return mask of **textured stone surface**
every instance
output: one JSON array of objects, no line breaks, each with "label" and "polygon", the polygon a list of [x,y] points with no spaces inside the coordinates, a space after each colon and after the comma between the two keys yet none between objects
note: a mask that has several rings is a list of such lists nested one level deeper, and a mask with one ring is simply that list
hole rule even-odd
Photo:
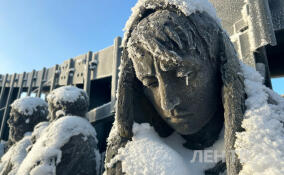
[{"label": "textured stone surface", "polygon": [[227,170],[228,174],[233,175],[237,175],[241,169],[241,165],[235,152],[232,157],[232,151],[234,151],[234,146],[236,139],[236,132],[240,132],[244,130],[241,126],[245,110],[245,101],[246,95],[244,89],[244,79],[242,75],[238,59],[230,40],[224,33],[220,44],[224,48],[224,52],[221,52],[221,59],[222,65],[221,69],[223,84],[223,101],[225,121],[225,140],[226,158]]},{"label": "textured stone surface", "polygon": [[97,144],[96,140],[92,137],[88,137],[86,141],[83,135],[72,136],[68,143],[64,145],[61,149],[62,149],[62,157],[61,161],[56,167],[56,174],[59,175],[96,175],[97,173],[96,166],[98,166],[96,160],[96,155],[97,157],[95,150],[97,150]]},{"label": "textured stone surface", "polygon": [[117,136],[112,138],[109,142],[106,153],[106,157],[105,161],[106,165],[105,166],[106,174],[109,175],[120,175],[125,174],[122,171],[122,166],[120,161],[119,161],[115,163],[110,167],[106,167],[107,163],[110,163],[111,159],[115,157],[116,154],[117,156],[118,150],[118,149],[125,146],[128,140],[128,139],[123,138],[117,135]]}]

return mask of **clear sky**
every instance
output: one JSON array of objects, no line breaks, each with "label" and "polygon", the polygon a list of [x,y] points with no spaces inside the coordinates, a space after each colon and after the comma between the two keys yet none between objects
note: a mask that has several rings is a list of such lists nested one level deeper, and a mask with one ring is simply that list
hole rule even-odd
[{"label": "clear sky", "polygon": [[61,64],[63,61],[89,51],[97,51],[112,45],[113,41],[116,36],[122,36],[123,32],[122,30],[126,21],[131,13],[131,8],[137,2],[133,0],[0,0],[0,74],[28,71],[35,69],[40,70],[45,66],[50,67],[56,64]]},{"label": "clear sky", "polygon": [[[126,21],[131,13],[131,9],[137,0],[0,0],[0,74],[9,73],[20,73],[25,71],[29,72],[34,69],[39,70],[45,67],[50,67],[56,64],[61,64],[65,60],[90,51],[98,51],[113,44],[113,41],[116,36],[123,36],[122,30]],[[273,87],[279,94],[284,94],[284,78],[273,80]]]}]

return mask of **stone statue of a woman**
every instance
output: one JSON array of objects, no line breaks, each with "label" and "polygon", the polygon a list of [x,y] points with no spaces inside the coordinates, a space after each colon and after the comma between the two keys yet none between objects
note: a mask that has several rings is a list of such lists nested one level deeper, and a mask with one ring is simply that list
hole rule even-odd
[{"label": "stone statue of a woman", "polygon": [[[214,145],[220,138],[224,137],[225,162],[219,161],[209,168],[200,170],[204,174],[221,174],[226,172],[230,175],[237,175],[243,169],[239,159],[234,153],[237,134],[245,131],[241,126],[246,108],[245,104],[246,94],[241,66],[231,41],[221,27],[212,10],[210,4],[206,6],[205,1],[170,0],[140,0],[135,7],[134,11],[127,24],[123,45],[123,52],[119,82],[115,121],[108,142],[106,157],[106,174],[128,174],[123,168],[122,162],[123,156],[118,157],[119,154],[131,154],[128,150],[123,152],[123,148],[128,149],[128,144],[137,140],[133,131],[133,123],[149,123],[160,137],[167,138],[175,132],[184,139],[183,147],[189,150],[204,150]],[[142,174],[151,174],[144,165],[145,170],[141,170]],[[143,164],[142,160],[135,165]],[[224,136],[222,136],[222,128],[224,128]],[[152,168],[152,175],[156,171]],[[146,148],[144,154],[148,154]],[[148,156],[150,162],[152,157]]]}]

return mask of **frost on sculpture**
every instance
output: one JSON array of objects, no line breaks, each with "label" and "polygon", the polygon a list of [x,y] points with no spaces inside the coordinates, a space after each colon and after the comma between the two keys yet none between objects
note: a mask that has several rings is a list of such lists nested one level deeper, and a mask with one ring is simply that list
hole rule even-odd
[{"label": "frost on sculpture", "polygon": [[55,120],[58,118],[62,116],[71,115],[85,117],[85,115],[88,110],[89,103],[89,99],[87,95],[84,90],[77,88],[73,86],[66,86],[57,89],[53,91],[47,96],[48,104],[49,104],[50,120]]},{"label": "frost on sculpture", "polygon": [[[266,169],[265,160],[258,163],[257,158],[265,155],[256,151],[260,149],[257,145],[263,142],[262,138],[274,140],[267,132],[261,132],[261,127],[256,124],[252,125],[252,120],[247,120],[259,109],[265,106],[270,107],[272,111],[280,111],[282,105],[274,100],[273,96],[259,83],[253,88],[249,86],[254,83],[247,80],[256,73],[252,74],[247,73],[248,69],[241,65],[233,46],[229,38],[220,26],[215,14],[207,0],[140,0],[133,9],[133,13],[126,25],[123,46],[123,52],[119,82],[115,121],[110,135],[108,139],[108,146],[106,156],[106,174],[192,174],[196,175],[207,174],[219,174],[226,173],[230,175],[245,174],[253,174],[255,167],[263,167],[254,172],[265,171],[275,173],[283,162],[281,158],[274,158],[276,163],[272,168]],[[225,158],[207,160],[211,162],[191,162],[194,155],[194,150],[203,151],[219,151],[218,154],[225,153]],[[277,114],[274,126],[283,131],[282,118]],[[258,100],[254,95],[265,95],[257,106],[252,107],[251,103],[252,99]],[[280,152],[280,157],[284,151],[279,147],[274,146],[271,140],[269,149],[278,148],[274,153]],[[251,140],[258,140],[258,142],[249,142],[248,137],[252,138],[258,132],[258,137]],[[259,120],[266,121],[266,116],[259,114]],[[258,127],[259,131],[252,133],[252,127]],[[277,138],[284,140],[283,135],[279,132]],[[250,92],[258,86],[259,93]],[[241,157],[251,155],[257,155],[250,158]],[[268,105],[280,105],[275,108]],[[278,145],[283,142],[279,141]]]},{"label": "frost on sculpture", "polygon": [[98,164],[100,157],[97,146],[96,132],[94,128],[85,117],[85,114],[88,108],[88,97],[84,91],[75,87],[68,86],[56,89],[47,96],[50,113],[50,124],[48,125],[39,126],[38,130],[32,134],[34,144],[18,170],[17,175],[46,175],[50,174],[67,175],[71,174],[78,175],[82,175],[97,174],[99,164]]},{"label": "frost on sculpture", "polygon": [[9,147],[8,151],[1,157],[0,168],[0,174],[3,175],[8,175],[6,174],[12,175],[16,173],[21,163],[27,154],[27,149],[32,143],[30,133],[34,130],[35,125],[46,120],[48,113],[48,108],[47,103],[43,100],[39,98],[33,97],[24,97],[13,102],[8,123],[10,128],[9,133],[8,147]]},{"label": "frost on sculpture", "polygon": [[39,98],[33,97],[24,97],[13,102],[8,122],[10,130],[9,131],[9,137],[8,142],[9,144],[13,144],[22,139],[25,133],[28,132],[32,132],[34,128],[34,126],[40,122],[47,120],[48,111],[48,107],[46,102]]}]

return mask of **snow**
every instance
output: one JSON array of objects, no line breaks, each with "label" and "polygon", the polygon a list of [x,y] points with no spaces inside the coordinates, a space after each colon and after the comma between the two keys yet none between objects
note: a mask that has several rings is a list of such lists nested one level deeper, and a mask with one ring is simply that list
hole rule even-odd
[{"label": "snow", "polygon": [[[194,156],[194,152],[186,148],[181,145],[185,142],[182,137],[177,134],[176,133],[167,138],[160,138],[151,126],[147,123],[141,124],[134,123],[133,127],[133,131],[134,135],[131,141],[128,142],[125,147],[118,150],[118,155],[115,156],[107,166],[107,167],[111,167],[116,161],[121,160],[122,162],[122,169],[126,174],[130,175],[153,175],[157,174],[168,175],[203,175],[205,170],[213,167],[219,160],[216,162],[203,162],[197,161],[191,162]],[[208,150],[213,150],[221,152],[224,152],[224,140],[222,136],[212,147],[205,149]],[[223,131],[220,136],[224,135]]]},{"label": "snow", "polygon": [[35,97],[25,97],[18,99],[14,101],[10,106],[18,112],[25,115],[31,115],[36,111],[38,106],[48,108],[48,106],[46,102],[39,98]]},{"label": "snow", "polygon": [[7,165],[8,167],[8,163],[12,163],[12,168],[8,175],[15,175],[17,171],[25,157],[26,157],[27,153],[26,149],[32,144],[31,141],[31,137],[30,135],[31,133],[27,134],[26,135],[22,140],[21,140],[15,144],[9,149],[7,153],[5,153],[1,159],[0,168],[0,174],[2,174],[5,169],[4,169]]},{"label": "snow", "polygon": [[[136,4],[132,9],[132,14],[128,20],[125,26],[124,31],[125,31],[122,43],[123,46],[126,46],[127,43],[125,43],[130,31],[129,31],[134,22],[138,16],[141,16],[141,12],[142,8],[149,9],[151,9],[164,8],[170,5],[175,6],[183,13],[187,16],[188,16],[198,11],[201,12],[206,12],[214,19],[215,19],[218,24],[220,24],[220,19],[217,17],[215,8],[213,6],[208,0],[139,0]],[[164,2],[164,4],[162,3],[160,2]]]},{"label": "snow", "polygon": [[[262,84],[263,79],[258,72],[248,66],[241,64],[245,80],[245,90],[247,95],[246,106],[247,109],[241,126],[246,130],[243,132],[237,133],[237,139],[235,144],[236,152],[240,159],[243,168],[239,175],[280,175],[284,174],[284,129],[283,125],[284,121],[284,99]],[[268,101],[269,97],[278,104],[269,104]]]},{"label": "snow", "polygon": [[29,118],[25,120],[26,125],[27,124],[31,121],[30,120]]},{"label": "snow", "polygon": [[34,131],[32,133],[32,138],[36,140],[40,137],[41,134],[44,130],[49,124],[49,122],[42,122],[38,123],[34,128]]},{"label": "snow", "polygon": [[73,86],[64,86],[59,88],[58,88],[54,90],[49,94],[48,94],[47,98],[48,102],[53,104],[56,105],[62,104],[64,102],[70,102],[70,103],[74,102],[78,99],[80,98],[85,99],[86,94],[84,90],[78,88]]},{"label": "snow", "polygon": [[[85,137],[90,136],[96,138],[96,131],[89,122],[85,119],[81,117],[73,116],[67,116],[59,119],[51,123],[50,123],[48,127],[46,122],[38,124],[36,127],[39,130],[34,134],[37,138],[37,140],[33,146],[31,150],[25,159],[22,163],[16,175],[26,175],[31,174],[29,175],[48,174],[54,174],[56,170],[56,165],[60,163],[61,159],[61,155],[62,153],[60,149],[63,145],[67,143],[71,137],[77,135],[81,134]],[[42,163],[38,165],[38,162]]]},{"label": "snow", "polygon": [[117,138],[118,128],[117,120],[116,119],[113,123],[111,130],[107,139],[107,144],[111,143],[111,139],[112,141],[116,136]]},{"label": "snow", "polygon": [[65,112],[63,110],[60,110],[56,111],[56,117],[59,118],[61,116],[65,116]]}]

